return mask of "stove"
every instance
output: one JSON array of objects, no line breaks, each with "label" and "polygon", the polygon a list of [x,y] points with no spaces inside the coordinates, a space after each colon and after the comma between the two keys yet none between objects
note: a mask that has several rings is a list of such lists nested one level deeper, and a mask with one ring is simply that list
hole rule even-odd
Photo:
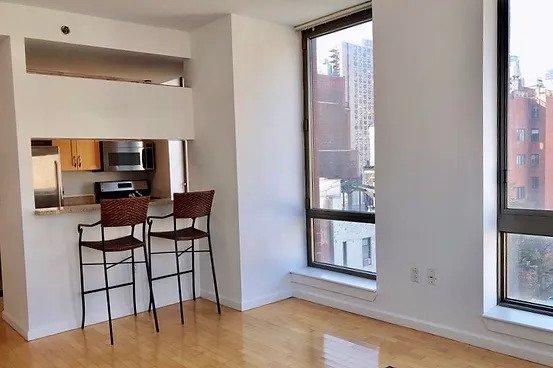
[{"label": "stove", "polygon": [[123,181],[114,181],[94,182],[96,203],[100,203],[102,199],[110,199],[134,197],[150,196],[151,192],[150,184],[148,180],[125,180]]}]

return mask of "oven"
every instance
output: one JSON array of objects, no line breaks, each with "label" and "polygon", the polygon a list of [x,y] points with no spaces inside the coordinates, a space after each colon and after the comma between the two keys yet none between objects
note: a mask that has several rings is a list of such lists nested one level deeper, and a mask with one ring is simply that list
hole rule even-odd
[{"label": "oven", "polygon": [[129,140],[123,140],[119,141],[102,141],[102,149],[103,171],[145,171],[154,170],[155,166],[154,143],[150,142]]}]

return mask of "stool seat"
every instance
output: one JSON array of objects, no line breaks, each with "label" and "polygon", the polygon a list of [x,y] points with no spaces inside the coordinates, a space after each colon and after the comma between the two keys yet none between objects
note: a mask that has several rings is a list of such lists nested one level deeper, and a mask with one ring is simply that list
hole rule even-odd
[{"label": "stool seat", "polygon": [[[208,236],[207,232],[197,229],[193,227],[189,227],[185,228],[176,230],[176,238],[178,241],[182,241],[200,239],[204,238]],[[150,232],[150,236],[160,238],[167,239],[171,239],[171,240],[175,239],[175,232],[172,230],[168,231]]]},{"label": "stool seat", "polygon": [[[143,246],[144,242],[138,239],[131,235],[123,237],[107,240],[104,241],[105,247],[105,252],[117,252],[131,250],[138,248]],[[98,250],[104,250],[104,245],[103,247],[102,241],[82,241],[80,246],[82,246]]]}]

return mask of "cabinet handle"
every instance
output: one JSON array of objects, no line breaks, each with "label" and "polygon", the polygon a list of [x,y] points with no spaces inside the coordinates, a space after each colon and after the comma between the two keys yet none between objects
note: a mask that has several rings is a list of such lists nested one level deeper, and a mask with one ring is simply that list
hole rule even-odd
[{"label": "cabinet handle", "polygon": [[77,163],[76,156],[72,156],[72,166],[76,168],[77,168]]},{"label": "cabinet handle", "polygon": [[78,156],[78,167],[81,168],[82,166],[82,157],[80,156]]}]

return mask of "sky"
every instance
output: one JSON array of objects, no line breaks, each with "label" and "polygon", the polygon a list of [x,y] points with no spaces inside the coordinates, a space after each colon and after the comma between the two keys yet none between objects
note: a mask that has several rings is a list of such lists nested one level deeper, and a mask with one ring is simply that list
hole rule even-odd
[{"label": "sky", "polygon": [[553,0],[510,0],[510,54],[518,56],[520,61],[521,72],[527,86],[535,85],[537,78],[545,79],[545,74],[548,70],[553,69]]},{"label": "sky", "polygon": [[326,67],[323,63],[325,58],[328,57],[330,50],[334,48],[340,49],[341,43],[345,41],[351,43],[361,45],[364,39],[373,40],[372,23],[372,21],[371,21],[336,32],[316,38],[317,46],[317,54],[318,72],[326,75]]}]

